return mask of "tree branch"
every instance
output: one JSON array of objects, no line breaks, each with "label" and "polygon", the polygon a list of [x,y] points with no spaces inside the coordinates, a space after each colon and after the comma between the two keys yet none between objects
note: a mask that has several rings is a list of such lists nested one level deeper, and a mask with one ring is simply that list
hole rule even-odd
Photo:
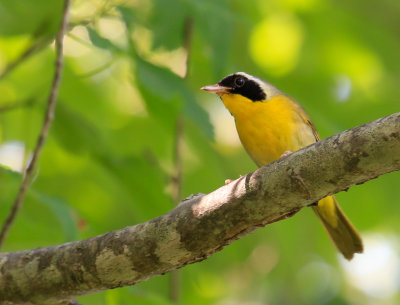
[{"label": "tree branch", "polygon": [[15,304],[43,304],[103,290],[130,285],[204,259],[252,231],[269,223],[279,220],[324,197],[347,189],[356,184],[360,184],[386,173],[400,169],[400,112],[349,130],[309,146],[243,177],[206,195],[196,196],[184,201],[169,213],[147,222],[85,240],[45,248],[0,254],[0,303]]},{"label": "tree branch", "polygon": [[54,77],[48,100],[47,107],[42,128],[38,138],[36,146],[31,160],[27,168],[22,182],[16,198],[11,208],[10,214],[9,214],[2,227],[0,234],[0,249],[22,204],[31,178],[45,141],[47,137],[54,115],[55,108],[58,95],[58,91],[61,79],[63,60],[63,39],[68,23],[68,16],[70,0],[65,0],[60,28],[56,38],[56,56]]}]

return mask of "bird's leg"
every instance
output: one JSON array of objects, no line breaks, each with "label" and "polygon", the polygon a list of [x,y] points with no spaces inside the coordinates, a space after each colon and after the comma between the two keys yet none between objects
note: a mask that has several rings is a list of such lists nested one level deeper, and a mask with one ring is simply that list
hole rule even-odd
[{"label": "bird's leg", "polygon": [[[231,183],[231,182],[235,180],[227,179],[225,181],[225,185],[227,185]],[[239,178],[242,178],[244,176],[240,175]]]},{"label": "bird's leg", "polygon": [[280,157],[281,158],[287,157],[288,156],[294,152],[288,150],[284,152]]}]

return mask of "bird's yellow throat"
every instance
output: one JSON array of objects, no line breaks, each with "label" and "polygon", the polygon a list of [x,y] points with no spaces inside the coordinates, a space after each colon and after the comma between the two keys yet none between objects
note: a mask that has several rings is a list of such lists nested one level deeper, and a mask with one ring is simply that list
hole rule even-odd
[{"label": "bird's yellow throat", "polygon": [[298,128],[303,124],[298,124],[300,119],[296,111],[298,107],[290,98],[284,95],[279,95],[274,97],[267,101],[254,102],[240,95],[229,94],[225,94],[220,97],[227,108],[234,117],[237,130],[242,143],[249,155],[258,166],[262,166],[277,160],[286,150],[295,151],[316,141],[309,129],[306,127],[301,137],[296,137],[299,133]]}]

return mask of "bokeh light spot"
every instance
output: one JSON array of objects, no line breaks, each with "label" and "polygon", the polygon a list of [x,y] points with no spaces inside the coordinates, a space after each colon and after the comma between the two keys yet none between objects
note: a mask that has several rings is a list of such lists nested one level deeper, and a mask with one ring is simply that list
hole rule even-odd
[{"label": "bokeh light spot", "polygon": [[322,262],[310,262],[298,271],[296,277],[299,289],[299,293],[305,304],[323,304],[328,302],[338,294],[339,288],[339,276],[335,269],[329,264]]},{"label": "bokeh light spot", "polygon": [[277,75],[281,75],[286,74],[292,70],[297,64],[300,50],[303,40],[303,30],[301,24],[294,16],[288,15],[273,15],[275,16],[268,17],[256,26],[251,34],[249,45],[251,55],[255,62],[272,74]]},{"label": "bokeh light spot", "polygon": [[398,248],[398,244],[395,238],[387,237],[376,233],[362,237],[364,240],[365,250],[362,255],[358,255],[350,262],[341,259],[340,261],[345,273],[345,277],[349,284],[361,291],[367,296],[382,299],[388,299],[395,296],[398,292],[400,287],[400,261]]},{"label": "bokeh light spot", "polygon": [[198,293],[202,296],[208,298],[220,297],[221,296],[226,292],[226,287],[221,278],[216,274],[214,274],[202,272],[203,273],[200,273],[197,281],[195,287]]},{"label": "bokeh light spot", "polygon": [[20,172],[22,172],[24,164],[25,156],[25,147],[24,143],[17,141],[10,141],[0,145],[0,164],[4,165],[10,168],[15,171]]},{"label": "bokeh light spot", "polygon": [[229,113],[221,101],[215,101],[215,97],[214,97],[207,106],[207,110],[209,114],[212,123],[214,127],[215,138],[217,143],[228,146],[233,147],[240,147],[241,145],[239,137],[237,133],[233,117]]},{"label": "bokeh light spot", "polygon": [[364,47],[348,41],[335,39],[334,41],[331,41],[327,50],[328,55],[326,61],[327,64],[334,73],[345,74],[349,76],[354,85],[368,93],[376,91],[374,88],[382,77],[383,73],[383,67],[380,58],[372,51]]},{"label": "bokeh light spot", "polygon": [[350,96],[352,89],[352,83],[350,78],[346,75],[338,75],[335,80],[335,84],[334,93],[335,97],[338,102],[343,103],[347,102]]},{"label": "bokeh light spot", "polygon": [[278,2],[281,2],[286,8],[298,11],[310,11],[317,7],[321,2],[320,0],[278,0]]}]

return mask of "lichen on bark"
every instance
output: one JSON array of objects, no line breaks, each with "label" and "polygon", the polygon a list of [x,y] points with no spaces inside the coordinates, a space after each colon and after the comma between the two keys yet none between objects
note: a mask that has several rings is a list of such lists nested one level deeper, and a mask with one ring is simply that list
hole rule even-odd
[{"label": "lichen on bark", "polygon": [[84,240],[51,247],[0,254],[0,304],[40,304],[53,303],[94,292],[134,284],[154,276],[180,268],[190,263],[200,261],[257,228],[292,215],[300,209],[328,195],[347,189],[353,185],[363,183],[385,173],[400,169],[400,112],[341,133],[305,148],[245,176],[206,195],[195,196],[185,200],[170,212],[147,222]]}]

